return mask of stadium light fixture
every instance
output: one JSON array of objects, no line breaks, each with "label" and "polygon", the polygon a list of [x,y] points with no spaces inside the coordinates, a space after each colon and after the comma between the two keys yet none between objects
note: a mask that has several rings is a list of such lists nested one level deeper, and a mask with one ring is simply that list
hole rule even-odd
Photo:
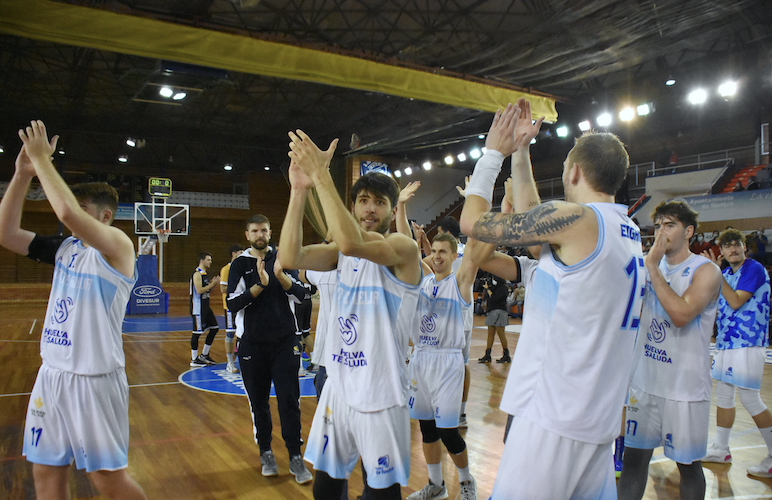
[{"label": "stadium light fixture", "polygon": [[126,155],[122,155],[118,157],[118,161],[122,163],[124,163],[128,162],[128,158]]},{"label": "stadium light fixture", "polygon": [[485,135],[484,134],[480,134],[479,136],[478,134],[478,139],[485,139]]},{"label": "stadium light fixture", "polygon": [[638,106],[637,107],[636,109],[638,116],[644,116],[648,115],[651,111],[649,104],[643,104]]},{"label": "stadium light fixture", "polygon": [[412,174],[412,168],[410,167],[408,167],[404,169],[404,174],[409,176],[410,175]]},{"label": "stadium light fixture", "polygon": [[169,87],[162,87],[159,91],[160,95],[166,98],[172,97],[174,93],[172,89]]},{"label": "stadium light fixture", "polygon": [[187,94],[184,92],[179,92],[175,94],[174,93],[173,99],[178,101],[183,99],[185,98]]},{"label": "stadium light fixture", "polygon": [[721,84],[718,88],[719,94],[723,97],[729,97],[735,95],[737,91],[737,82],[733,81],[728,81]]},{"label": "stadium light fixture", "polygon": [[620,111],[619,116],[620,120],[624,122],[632,120],[635,116],[636,112],[632,107],[627,107]]},{"label": "stadium light fixture", "polygon": [[579,129],[583,132],[589,131],[591,128],[591,123],[587,120],[583,121],[578,124]]},{"label": "stadium light fixture", "polygon": [[691,104],[701,104],[707,101],[707,92],[703,89],[697,89],[688,94],[688,99]]},{"label": "stadium light fixture", "polygon": [[482,150],[481,151],[483,155],[487,153],[487,149],[488,148],[484,147],[480,149]]},{"label": "stadium light fixture", "polygon": [[563,138],[568,136],[569,130],[567,126],[561,126],[556,128],[556,132],[558,136],[559,137]]},{"label": "stadium light fixture", "polygon": [[470,157],[473,159],[479,159],[482,154],[480,150],[480,149],[475,148],[469,152]]},{"label": "stadium light fixture", "polygon": [[603,113],[597,117],[596,121],[599,127],[606,127],[610,125],[612,121],[611,113],[605,112]]},{"label": "stadium light fixture", "polygon": [[462,162],[466,161],[467,158],[465,153],[461,153],[457,155],[457,157],[458,161]]},{"label": "stadium light fixture", "polygon": [[665,84],[668,86],[672,86],[675,85],[676,81],[676,80],[671,78],[667,80],[666,80]]},{"label": "stadium light fixture", "polygon": [[536,144],[537,141],[535,136],[530,142],[530,144]]},{"label": "stadium light fixture", "polygon": [[264,170],[266,171],[270,171],[270,167],[266,165],[265,167],[264,165]]},{"label": "stadium light fixture", "polygon": [[402,174],[403,173],[399,170],[395,170],[394,172],[394,176],[397,178],[401,178]]},{"label": "stadium light fixture", "polygon": [[[431,162],[427,161],[422,164],[422,168],[426,171],[431,170],[432,166]],[[446,164],[447,162],[447,158],[451,158],[452,161],[452,157],[448,156],[445,160]]]},{"label": "stadium light fixture", "polygon": [[59,155],[65,155],[65,151],[63,149],[59,149],[58,152]]},{"label": "stadium light fixture", "polygon": [[[444,158],[444,160],[445,164],[449,166],[453,164],[454,163],[454,159],[452,155],[449,155]],[[426,164],[425,162],[424,167]]]},{"label": "stadium light fixture", "polygon": [[136,147],[136,142],[133,138],[129,138],[126,140],[126,144],[130,147]]},{"label": "stadium light fixture", "polygon": [[228,163],[224,165],[224,170],[229,171],[231,171],[233,169],[233,165]]}]

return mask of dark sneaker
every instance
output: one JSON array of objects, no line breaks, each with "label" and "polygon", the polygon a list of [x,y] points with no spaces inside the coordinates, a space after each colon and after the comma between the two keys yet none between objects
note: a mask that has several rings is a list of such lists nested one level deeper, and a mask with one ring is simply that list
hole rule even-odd
[{"label": "dark sneaker", "polygon": [[208,355],[203,355],[203,354],[199,356],[199,360],[200,359],[204,361],[208,364],[216,364],[216,362],[207,354]]},{"label": "dark sneaker", "polygon": [[267,450],[261,455],[262,475],[267,477],[272,476],[277,476],[279,472],[278,471],[278,467],[276,463],[275,458],[271,450]]},{"label": "dark sneaker", "polygon": [[290,471],[295,477],[296,482],[300,484],[304,484],[309,482],[313,480],[313,477],[310,471],[306,468],[305,464],[301,455],[296,455],[291,458],[289,468]]},{"label": "dark sneaker", "polygon": [[208,366],[208,363],[200,359],[200,356],[190,362],[190,366],[193,367],[201,367]]}]

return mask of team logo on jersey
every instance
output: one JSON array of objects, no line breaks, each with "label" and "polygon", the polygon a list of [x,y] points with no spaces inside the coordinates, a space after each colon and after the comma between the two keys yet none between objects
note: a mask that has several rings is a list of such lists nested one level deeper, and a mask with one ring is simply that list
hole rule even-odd
[{"label": "team logo on jersey", "polygon": [[44,404],[42,398],[43,397],[39,397],[35,399],[34,402],[36,409],[40,409]]},{"label": "team logo on jersey", "polygon": [[51,320],[55,322],[60,324],[64,322],[68,319],[69,313],[69,308],[73,307],[74,301],[70,296],[65,299],[57,299],[55,303],[54,312],[52,316],[51,315]]},{"label": "team logo on jersey", "polygon": [[654,318],[651,323],[649,331],[647,334],[648,339],[653,342],[660,343],[664,341],[666,336],[666,327],[672,326],[665,319],[660,323]]},{"label": "team logo on jersey", "polygon": [[378,465],[376,468],[376,474],[378,475],[383,474],[387,474],[393,471],[393,467],[391,467],[390,460],[388,454],[378,458]]},{"label": "team logo on jersey", "polygon": [[726,370],[725,375],[731,377],[733,376],[732,367],[730,367]]},{"label": "team logo on jersey", "polygon": [[332,417],[333,411],[328,407],[326,407],[325,412],[323,419],[323,421],[327,424],[332,424]]},{"label": "team logo on jersey", "polygon": [[686,277],[690,274],[691,270],[691,267],[687,266],[681,274],[682,277]]},{"label": "team logo on jersey", "polygon": [[435,407],[435,419],[439,419],[441,418],[439,406]]},{"label": "team logo on jersey", "polygon": [[636,405],[638,401],[636,397],[633,395],[631,395],[629,399],[630,406],[632,406]]},{"label": "team logo on jersey", "polygon": [[340,327],[340,331],[343,342],[347,345],[352,345],[357,339],[357,331],[354,323],[358,323],[358,318],[355,314],[351,314],[349,318],[345,318],[339,317],[338,319]]},{"label": "team logo on jersey", "polygon": [[671,433],[667,433],[664,442],[664,446],[666,447],[673,448],[673,437]]},{"label": "team logo on jersey", "polygon": [[438,317],[436,313],[432,313],[430,316],[424,315],[421,320],[420,331],[423,333],[431,333],[435,331],[436,325],[435,321]]}]

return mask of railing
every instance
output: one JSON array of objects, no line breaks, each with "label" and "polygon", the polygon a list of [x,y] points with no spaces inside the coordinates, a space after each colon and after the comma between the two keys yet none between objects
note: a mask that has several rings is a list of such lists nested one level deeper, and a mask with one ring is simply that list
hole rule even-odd
[{"label": "railing", "polygon": [[648,176],[654,176],[669,173],[681,173],[691,171],[721,167],[734,165],[735,159],[733,158],[719,158],[721,159],[710,160],[664,167],[657,168],[655,167],[647,172]]}]

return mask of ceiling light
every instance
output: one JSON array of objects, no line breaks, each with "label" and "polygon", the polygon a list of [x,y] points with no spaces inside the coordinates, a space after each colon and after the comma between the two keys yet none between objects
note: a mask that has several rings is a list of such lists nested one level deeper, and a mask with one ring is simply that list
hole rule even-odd
[{"label": "ceiling light", "polygon": [[649,104],[643,104],[638,106],[637,106],[636,110],[638,115],[640,116],[644,116],[649,114],[651,110]]},{"label": "ceiling light", "polygon": [[667,86],[671,86],[675,85],[676,81],[677,80],[670,78],[672,79],[668,79],[665,83]]},{"label": "ceiling light", "polygon": [[266,165],[265,167],[264,165],[264,169],[265,171],[269,171],[270,169],[270,167]]},{"label": "ceiling light", "polygon": [[484,134],[480,134],[479,136],[478,134],[478,139],[485,139],[485,135]]},{"label": "ceiling light", "polygon": [[427,161],[422,164],[422,168],[427,171],[430,170],[431,170],[432,166],[431,162]]},{"label": "ceiling light", "polygon": [[405,175],[409,175],[408,176],[412,174],[412,168],[410,167],[406,167],[404,170]]},{"label": "ceiling light", "polygon": [[59,155],[65,155],[65,151],[63,149],[59,149],[58,152]]},{"label": "ceiling light", "polygon": [[174,93],[172,89],[168,87],[162,87],[159,91],[160,95],[167,98],[171,97]]},{"label": "ceiling light", "polygon": [[481,156],[481,152],[479,149],[475,148],[469,152],[470,157],[473,159],[477,159]]},{"label": "ceiling light", "polygon": [[[452,165],[454,161],[454,159],[452,155],[449,155],[444,158],[445,165]],[[425,162],[424,165],[424,169],[426,165],[426,163]]]},{"label": "ceiling light", "polygon": [[727,97],[732,96],[736,93],[737,89],[737,83],[733,81],[727,81],[720,85],[718,89],[719,94],[723,97]]},{"label": "ceiling light", "polygon": [[467,158],[465,153],[461,153],[457,155],[457,160],[461,162],[466,161]]},{"label": "ceiling light", "polygon": [[186,93],[184,92],[179,92],[175,94],[174,93],[173,100],[181,100],[185,98],[186,97]]},{"label": "ceiling light", "polygon": [[606,127],[610,125],[612,121],[612,117],[610,113],[605,112],[598,116],[596,120],[598,126],[602,127]]},{"label": "ceiling light", "polygon": [[589,131],[591,129],[591,125],[589,121],[587,120],[580,122],[578,125],[579,129],[583,132]]},{"label": "ceiling light", "polygon": [[224,170],[229,171],[231,171],[233,168],[232,164],[225,164],[224,166]]},{"label": "ceiling light", "polygon": [[536,144],[537,141],[535,136],[530,142],[530,144]]},{"label": "ceiling light", "polygon": [[485,147],[481,148],[481,150],[483,155],[487,153],[487,149],[488,148]]},{"label": "ceiling light", "polygon": [[394,172],[394,176],[397,178],[401,178],[402,174],[403,173],[399,170],[395,170]]},{"label": "ceiling light", "polygon": [[118,161],[124,163],[126,163],[128,161],[128,157],[124,155],[122,155],[118,157]]},{"label": "ceiling light", "polygon": [[0,148],[0,153],[4,153],[4,149],[1,145]]},{"label": "ceiling light", "polygon": [[135,147],[136,145],[135,139],[129,138],[126,140],[126,144],[131,147]]},{"label": "ceiling light", "polygon": [[569,132],[569,130],[567,126],[561,126],[556,128],[556,132],[559,138],[560,137],[567,137]]},{"label": "ceiling light", "polygon": [[623,121],[628,121],[632,120],[635,116],[636,111],[631,107],[627,107],[620,111],[619,116],[620,120]]},{"label": "ceiling light", "polygon": [[690,103],[695,104],[700,104],[704,103],[707,99],[707,92],[703,89],[698,89],[693,91],[688,95],[688,99]]}]

